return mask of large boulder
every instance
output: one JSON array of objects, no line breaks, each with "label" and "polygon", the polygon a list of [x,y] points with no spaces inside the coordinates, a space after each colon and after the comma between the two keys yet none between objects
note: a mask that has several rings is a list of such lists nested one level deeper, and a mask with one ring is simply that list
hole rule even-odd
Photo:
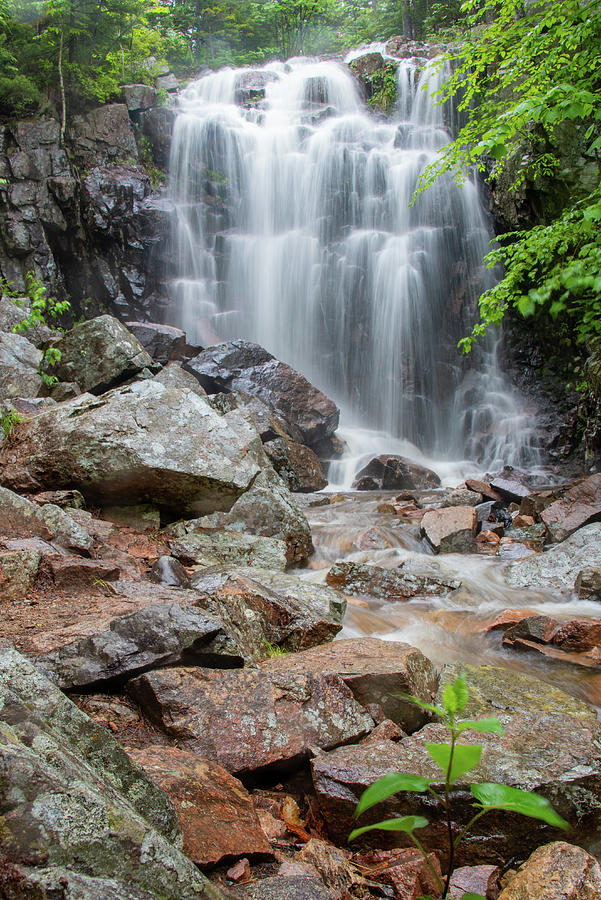
[{"label": "large boulder", "polygon": [[[461,743],[484,745],[480,765],[457,783],[452,812],[455,828],[459,830],[473,817],[473,798],[466,787],[473,782],[496,782],[545,795],[572,826],[571,837],[576,841],[585,841],[598,830],[601,819],[601,729],[592,708],[533,678],[485,667],[467,667],[468,686],[477,685],[464,712],[466,718],[496,716],[504,727],[505,736],[463,732]],[[353,827],[400,815],[425,815],[431,824],[419,834],[427,849],[446,848],[446,822],[441,808],[426,795],[402,793],[370,810],[356,824],[353,815],[356,803],[363,790],[387,772],[403,771],[437,779],[440,775],[427,752],[426,744],[448,741],[448,730],[439,724],[428,724],[422,730],[397,742],[387,740],[336,749],[312,761],[315,786],[331,839],[344,842]],[[515,854],[522,855],[555,836],[557,831],[537,821],[509,813],[492,813],[485,816],[460,847],[457,864],[494,863]],[[404,839],[396,834],[374,833],[366,840],[379,846],[405,845]],[[439,692],[456,677],[458,667],[450,667],[442,676]]]},{"label": "large boulder", "polygon": [[436,553],[455,553],[468,552],[474,549],[474,545],[478,523],[477,510],[471,506],[454,506],[435,510],[428,510],[424,515],[421,521],[421,532]]},{"label": "large boulder", "polygon": [[185,530],[188,523],[182,522],[177,525],[183,532],[182,536],[170,541],[171,554],[186,565],[201,565],[206,567],[219,566],[233,566],[255,567],[268,570],[284,570],[287,565],[287,546],[284,541],[274,538],[224,531],[217,532],[194,529]]},{"label": "large boulder", "polygon": [[265,859],[272,857],[271,848],[261,828],[252,798],[239,780],[215,763],[184,750],[166,746],[153,746],[140,750],[130,750],[129,755],[168,796],[177,810],[183,835],[183,852],[198,866],[214,866],[223,861],[241,857]]},{"label": "large boulder", "polygon": [[596,474],[577,483],[564,492],[560,498],[545,508],[540,515],[554,543],[562,541],[588,522],[601,516],[601,474]]},{"label": "large boulder", "polygon": [[186,332],[172,326],[154,323],[129,321],[125,323],[127,328],[144,348],[156,363],[164,365],[173,360],[178,360],[184,355],[186,347]]},{"label": "large boulder", "polygon": [[27,338],[20,334],[6,333],[0,333],[0,400],[21,397],[36,397],[43,383],[39,371],[39,367],[44,355]]},{"label": "large boulder", "polygon": [[373,728],[373,720],[355,700],[349,688],[336,676],[318,674],[313,676],[266,672],[248,669],[226,671],[197,668],[172,668],[147,673],[129,683],[128,690],[148,715],[184,748],[216,762],[234,775],[256,775],[267,770],[293,771],[309,758],[312,747],[330,748],[362,737]]},{"label": "large boulder", "polygon": [[3,483],[16,489],[77,488],[87,497],[103,505],[150,502],[179,512],[204,513],[230,509],[235,500],[250,487],[263,465],[262,446],[256,432],[253,439],[248,430],[236,433],[205,399],[188,390],[171,389],[152,379],[111,391],[99,398],[86,394],[41,413],[20,429],[18,440],[3,448],[0,457],[0,470]]},{"label": "large boulder", "polygon": [[20,538],[39,537],[46,541],[55,542],[63,547],[89,554],[94,542],[89,533],[83,528],[64,510],[53,504],[39,505],[23,497],[4,487],[0,487],[0,534],[12,538]]},{"label": "large boulder", "polygon": [[145,110],[158,105],[158,95],[156,89],[146,84],[130,84],[123,85],[122,89],[125,103],[129,112],[134,113],[141,110]]},{"label": "large boulder", "polygon": [[3,649],[0,653],[0,754],[3,777],[0,787],[0,806],[3,812],[2,843],[0,850],[0,894],[4,897],[17,898],[61,896],[89,900],[104,898],[143,900],[160,897],[164,900],[217,900],[224,897],[179,850],[182,839],[176,812],[168,799],[127,756],[107,730],[94,724],[15,651]]},{"label": "large boulder", "polygon": [[278,438],[265,444],[265,452],[275,470],[286,484],[291,491],[305,493],[320,491],[328,482],[319,458],[311,448],[299,443],[289,441],[283,438]]},{"label": "large boulder", "polygon": [[518,560],[510,564],[506,572],[507,581],[514,587],[555,587],[565,590],[573,590],[578,574],[586,567],[601,567],[601,523],[592,523],[579,529],[559,544],[552,546],[544,552],[530,557],[524,560]]},{"label": "large boulder", "polygon": [[427,703],[432,703],[437,683],[436,672],[431,662],[418,650],[406,644],[379,640],[375,638],[363,638],[337,641],[297,653],[268,659],[261,662],[261,669],[268,672],[311,675],[330,674],[339,676],[351,690],[355,699],[373,713],[379,707],[379,718],[386,718],[398,724],[407,732],[414,732],[427,721],[428,714],[417,706],[403,699],[399,694],[410,694]]},{"label": "large boulder", "polygon": [[440,486],[440,478],[432,471],[403,457],[388,454],[374,457],[357,473],[352,488],[358,490],[409,490],[426,489]]},{"label": "large boulder", "polygon": [[305,517],[279,476],[271,469],[264,469],[255,479],[251,486],[231,508],[228,512],[218,512],[199,519],[197,525],[202,528],[219,529],[276,538],[285,542],[287,547],[287,562],[291,564],[303,562],[313,550],[310,527]]},{"label": "large boulder", "polygon": [[187,362],[186,367],[194,374],[210,394],[225,390],[238,390],[256,396],[270,407],[287,423],[300,430],[305,444],[316,449],[329,440],[338,426],[339,412],[335,404],[291,367],[279,361],[260,346],[246,341],[239,340],[209,348]]},{"label": "large boulder", "polygon": [[327,584],[340,590],[349,595],[359,597],[367,595],[388,601],[407,600],[415,596],[439,596],[447,594],[461,586],[461,581],[442,574],[438,575],[414,572],[411,563],[404,563],[396,569],[388,569],[363,563],[345,562],[337,562],[329,571],[326,577]]},{"label": "large boulder", "polygon": [[152,359],[133,335],[116,319],[108,314],[78,324],[53,344],[61,352],[61,359],[54,367],[46,366],[47,370],[64,382],[76,382],[84,392],[100,394],[136,375],[146,368],[153,369],[155,365]]},{"label": "large boulder", "polygon": [[201,605],[206,597],[205,609],[212,610],[226,623],[229,633],[235,636],[239,646],[245,648],[245,656],[252,661],[266,656],[269,644],[290,651],[302,650],[332,640],[341,629],[346,607],[346,599],[333,589],[282,573],[257,569],[241,568],[223,572],[199,573],[192,581]]}]

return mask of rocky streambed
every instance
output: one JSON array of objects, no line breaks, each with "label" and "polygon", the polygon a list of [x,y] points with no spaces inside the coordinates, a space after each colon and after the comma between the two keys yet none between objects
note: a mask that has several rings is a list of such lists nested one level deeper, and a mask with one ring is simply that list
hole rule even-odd
[{"label": "rocky streambed", "polygon": [[[441,724],[398,695],[404,691],[432,703],[462,670],[471,688],[466,717],[497,716],[506,734],[464,736],[485,746],[473,780],[496,781],[545,795],[571,826],[569,834],[505,812],[486,818],[463,845],[449,897],[473,891],[492,899],[601,897],[601,731],[596,713],[601,669],[601,493],[597,474],[559,487],[513,470],[443,489],[436,474],[397,456],[368,460],[352,493],[324,494],[326,461],[339,453],[336,406],[298,374],[255,345],[237,342],[205,350],[190,347],[177,329],[99,317],[62,334],[15,335],[5,298],[0,363],[4,436],[0,449],[0,754],[2,759],[0,893],[8,898],[236,898],[309,900],[381,897],[408,900],[437,890],[420,855],[397,834],[377,832],[348,848],[354,808],[362,791],[383,773],[400,770],[435,776],[424,743],[446,739]],[[442,819],[422,795],[405,793],[366,815],[363,822],[412,813],[428,816],[422,839],[435,866],[445,865]],[[44,384],[38,372],[48,340],[63,352],[54,386]],[[453,825],[459,830],[472,815],[469,794],[459,783]]]}]

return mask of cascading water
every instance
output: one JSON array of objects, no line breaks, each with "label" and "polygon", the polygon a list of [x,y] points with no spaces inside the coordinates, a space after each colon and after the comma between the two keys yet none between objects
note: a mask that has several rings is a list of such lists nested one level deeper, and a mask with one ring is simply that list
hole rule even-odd
[{"label": "cascading water", "polygon": [[[364,452],[403,452],[439,460],[472,458],[482,467],[517,462],[529,449],[529,434],[519,408],[496,368],[493,346],[466,361],[456,351],[457,340],[469,331],[475,315],[475,300],[493,277],[481,264],[491,237],[474,182],[467,179],[461,188],[445,176],[410,204],[420,175],[450,138],[441,107],[432,100],[445,75],[443,66],[415,61],[399,61],[397,113],[389,120],[374,116],[362,103],[356,80],[344,64],[299,59],[270,65],[261,70],[226,70],[203,77],[184,92],[174,130],[171,163],[171,189],[177,213],[170,321],[186,329],[189,339],[205,345],[241,337],[257,342],[301,371],[340,404],[345,435]],[[265,99],[251,109],[235,103],[253,96],[253,88],[264,87]]]}]

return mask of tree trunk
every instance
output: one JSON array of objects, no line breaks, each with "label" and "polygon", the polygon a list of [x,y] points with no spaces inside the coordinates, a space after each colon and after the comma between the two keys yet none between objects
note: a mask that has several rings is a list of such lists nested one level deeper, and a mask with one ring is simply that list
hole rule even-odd
[{"label": "tree trunk", "polygon": [[62,110],[61,111],[60,144],[62,146],[64,145],[66,126],[66,101],[64,81],[62,64],[63,54],[63,33],[61,30],[59,41],[58,69],[59,83]]}]

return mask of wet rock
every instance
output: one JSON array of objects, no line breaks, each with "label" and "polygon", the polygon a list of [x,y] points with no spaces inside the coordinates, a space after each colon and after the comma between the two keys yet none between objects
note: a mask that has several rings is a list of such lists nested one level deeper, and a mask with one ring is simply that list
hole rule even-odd
[{"label": "wet rock", "polygon": [[152,358],[156,362],[164,366],[172,360],[179,360],[184,356],[186,348],[186,333],[180,329],[171,326],[151,323],[129,321],[125,323],[127,328]]},{"label": "wet rock", "polygon": [[482,495],[470,489],[458,487],[444,494],[441,504],[441,508],[464,506],[478,506],[482,501]]},{"label": "wet rock", "polygon": [[41,655],[36,660],[36,667],[63,690],[87,687],[117,680],[123,681],[152,667],[193,661],[211,664],[216,657],[212,641],[223,633],[222,622],[208,616],[201,610],[174,603],[146,607],[111,621],[108,630],[99,632],[90,637],[62,647],[57,651]]},{"label": "wet rock", "polygon": [[232,896],[241,900],[280,900],[284,897],[288,900],[332,900],[332,895],[320,879],[307,876],[276,876],[268,877],[250,884],[231,887],[230,892]]},{"label": "wet rock", "polygon": [[278,80],[278,76],[276,73],[264,70],[251,70],[240,73],[236,79],[235,90],[235,103],[241,106],[249,107],[254,106],[261,101],[265,99],[265,89],[268,84]]},{"label": "wet rock", "polygon": [[352,61],[351,68],[361,77],[371,76],[376,72],[383,69],[385,65],[384,59],[381,53],[377,52],[372,52],[358,57]]},{"label": "wet rock", "polygon": [[141,122],[143,134],[150,140],[152,148],[154,161],[164,170],[168,170],[173,128],[176,116],[176,110],[171,107],[165,106],[161,107],[154,107],[141,113]]},{"label": "wet rock", "polygon": [[327,486],[328,482],[320,461],[314,451],[302,444],[289,441],[283,438],[278,438],[265,444],[265,452],[275,470],[291,491],[305,493],[318,491]]},{"label": "wet rock", "polygon": [[588,599],[597,600],[601,599],[601,567],[596,567],[587,566],[578,573],[574,587],[579,599]]},{"label": "wet rock", "polygon": [[483,495],[487,500],[500,501],[504,498],[502,496],[497,490],[493,489],[489,482],[487,482],[471,479],[466,479],[466,487],[470,490]]},{"label": "wet rock", "polygon": [[554,542],[562,541],[593,518],[601,516],[601,474],[596,474],[574,485],[562,494],[561,498],[552,503],[542,511],[541,518]]},{"label": "wet rock", "polygon": [[405,489],[414,490],[440,486],[440,479],[435,473],[428,469],[412,462],[404,457],[388,455],[383,455],[374,458],[358,472],[352,487],[353,490],[398,490]]},{"label": "wet rock", "polygon": [[235,409],[239,410],[244,416],[248,418],[261,437],[264,443],[281,438],[300,444],[303,440],[301,431],[289,422],[285,422],[274,412],[272,408],[257,397],[241,391],[231,391],[233,392],[214,394],[211,398],[212,404],[225,415]]},{"label": "wet rock", "polygon": [[[153,380],[169,388],[175,388],[185,390],[189,390],[201,397],[207,397],[206,393],[197,380],[182,368],[180,362],[170,362],[155,376]],[[214,405],[211,398],[211,405]],[[218,408],[217,412],[222,412]]]},{"label": "wet rock", "polygon": [[322,840],[311,838],[303,847],[297,855],[299,862],[307,864],[313,867],[319,875],[336,900],[342,900],[353,886],[366,884],[364,880],[350,863],[350,854]]},{"label": "wet rock", "polygon": [[32,588],[37,578],[41,555],[39,551],[15,550],[0,551],[0,595],[3,600],[18,600],[24,598]]},{"label": "wet rock", "polygon": [[557,841],[537,848],[512,878],[508,886],[503,889],[497,900],[594,900],[601,896],[601,868],[595,858],[580,847],[561,841]]},{"label": "wet rock", "polygon": [[252,798],[241,783],[217,764],[181,749],[163,746],[153,746],[140,750],[130,750],[129,755],[167,795],[177,810],[183,836],[183,851],[196,865],[203,867],[216,865],[224,861],[246,856],[268,858],[272,856],[271,848],[260,826]]},{"label": "wet rock", "polygon": [[586,566],[601,567],[601,523],[592,523],[581,528],[561,543],[553,546],[543,552],[527,559],[514,562],[507,568],[505,576],[510,585],[517,587],[543,587],[552,586],[562,589],[572,590],[579,572]]},{"label": "wet rock", "polygon": [[229,532],[214,532],[192,530],[177,540],[170,542],[171,553],[186,565],[200,564],[204,566],[227,565],[241,566],[283,571],[287,565],[287,546],[284,541],[273,538]]},{"label": "wet rock", "polygon": [[124,104],[109,104],[95,109],[83,116],[77,116],[73,118],[69,131],[72,148],[77,161],[83,168],[88,169],[98,165],[106,165],[120,161],[138,160],[138,152],[133,127],[128,114],[128,107]]},{"label": "wet rock", "polygon": [[44,355],[23,335],[1,332],[0,337],[0,400],[21,397],[36,397],[42,385],[42,380],[38,369]]},{"label": "wet rock", "polygon": [[[531,549],[542,550],[547,534],[545,525],[541,523],[519,527],[516,525],[509,527],[504,530],[505,537],[514,541],[523,543]],[[516,519],[523,518],[518,516]]]},{"label": "wet rock", "polygon": [[476,535],[477,523],[477,514],[474,507],[459,506],[455,507],[427,511],[421,521],[421,532],[435,552],[452,553],[470,552],[473,548]]},{"label": "wet rock", "polygon": [[100,394],[136,375],[146,368],[152,368],[154,364],[150,356],[124,325],[112,316],[105,315],[80,323],[53,344],[61,351],[61,359],[57,365],[52,368],[52,372],[62,381],[77,382],[83,391]]},{"label": "wet rock", "polygon": [[92,538],[67,512],[52,504],[41,506],[16,494],[4,487],[0,487],[0,533],[12,538],[17,537],[39,537],[47,541],[53,541],[66,548],[87,553],[93,546]]},{"label": "wet rock", "polygon": [[535,614],[532,610],[506,609],[500,613],[490,622],[481,629],[482,633],[487,633],[498,630],[505,631],[511,626]]},{"label": "wet rock", "polygon": [[244,648],[251,660],[266,657],[268,643],[293,652],[331,641],[341,629],[347,602],[338,592],[322,585],[314,584],[295,577],[275,572],[256,569],[234,569],[228,572],[199,574],[192,580],[197,595],[209,599],[220,618],[226,623],[230,633],[237,636],[238,644]]},{"label": "wet rock", "polygon": [[[538,710],[534,713],[497,714],[505,730],[505,736],[477,734],[467,730],[462,736],[462,743],[483,745],[482,758],[477,768],[458,784],[453,807],[454,828],[459,831],[473,816],[473,798],[464,786],[473,782],[496,782],[538,793],[549,798],[557,811],[571,823],[573,840],[583,840],[595,830],[601,817],[599,802],[601,794],[601,730],[591,709],[588,718]],[[312,761],[313,777],[321,811],[326,820],[330,837],[336,841],[344,841],[355,824],[352,814],[361,792],[379,777],[391,771],[409,772],[436,779],[440,777],[426,750],[426,742],[446,742],[449,733],[442,725],[429,724],[417,733],[401,740],[339,748],[321,755]],[[558,832],[537,821],[507,813],[492,813],[481,820],[475,833],[469,835],[459,849],[457,864],[462,865],[490,863],[495,865],[511,855],[527,852]],[[425,815],[431,824],[420,832],[420,839],[430,851],[445,847],[445,823],[440,807],[432,803],[428,796],[403,793],[362,816],[360,825],[399,815]],[[402,836],[379,833],[375,839],[378,847],[407,845]]]},{"label": "wet rock", "polygon": [[81,394],[82,392],[78,384],[74,382],[60,382],[50,385],[45,385],[43,389],[44,394],[56,402],[61,402],[65,400],[71,399]]},{"label": "wet rock", "polygon": [[209,393],[216,393],[225,389],[243,391],[257,397],[273,409],[284,421],[299,429],[306,444],[311,447],[332,436],[338,425],[339,412],[334,403],[306,380],[303,376],[256,344],[239,340],[210,348],[187,362],[185,367],[194,374]]},{"label": "wet rock", "polygon": [[497,900],[499,892],[498,884],[501,871],[498,866],[483,866],[459,867],[452,872],[448,896],[461,900],[466,893],[478,894],[488,900]]},{"label": "wet rock", "polygon": [[123,85],[122,89],[125,103],[129,112],[135,112],[153,107],[158,105],[156,89],[146,84],[131,84],[127,85]]},{"label": "wet rock", "polygon": [[491,487],[497,492],[501,494],[504,499],[515,502],[519,504],[525,498],[532,493],[531,480],[528,475],[510,467],[506,467],[501,473],[490,480]]},{"label": "wet rock", "polygon": [[540,643],[547,643],[551,642],[558,626],[557,620],[547,616],[534,616],[523,619],[514,625],[505,632],[504,642],[510,643],[517,638],[523,638],[536,641]]},{"label": "wet rock", "polygon": [[56,588],[65,591],[82,590],[93,587],[104,582],[117,581],[120,575],[120,569],[114,565],[101,560],[83,559],[79,557],[54,556],[45,558],[45,563],[53,579]]},{"label": "wet rock", "polygon": [[369,596],[381,598],[387,601],[406,600],[412,597],[421,595],[436,596],[444,595],[460,587],[461,581],[441,575],[418,574],[410,571],[411,566],[407,564],[407,572],[404,564],[395,569],[389,569],[362,563],[338,562],[330,569],[326,578],[327,584],[353,596]]},{"label": "wet rock", "polygon": [[[440,897],[440,892],[429,868],[420,852],[415,848],[390,851],[377,850],[365,853],[356,853],[352,859],[368,873],[369,878],[382,884],[391,885],[393,892],[390,896],[404,900],[411,898],[419,898],[427,892],[429,898]],[[440,863],[436,855],[431,852],[428,856],[430,864],[439,877],[441,876]]]},{"label": "wet rock", "polygon": [[[2,696],[2,720],[0,724],[0,752],[2,763],[3,842],[0,881],[3,896],[16,885],[16,897],[66,896],[98,900],[110,897],[148,900],[159,895],[166,900],[215,900],[223,896],[177,848],[181,838],[177,816],[169,800],[129,759],[107,730],[94,724],[54,686],[13,650],[0,651],[0,692]],[[35,885],[51,884],[47,893]],[[17,877],[12,879],[11,869],[17,867]]]},{"label": "wet rock", "polygon": [[179,86],[179,82],[176,76],[172,72],[156,77],[155,82],[157,90],[164,90],[168,92],[173,92],[178,90]]},{"label": "wet rock", "polygon": [[[143,167],[132,165],[121,165],[108,167],[98,166],[82,178],[81,186],[82,204],[82,217],[91,234],[96,235],[103,241],[111,238],[116,241],[123,240],[123,235],[132,235],[139,247],[142,236],[142,229],[137,218],[138,214],[144,207],[144,202],[151,191],[149,176]],[[131,280],[130,291],[133,287],[134,277],[131,271],[127,273]]]},{"label": "wet rock", "polygon": [[262,661],[259,668],[267,672],[311,675],[324,674],[339,676],[350,689],[358,702],[371,711],[373,705],[380,706],[380,717],[389,719],[408,732],[414,732],[427,721],[427,713],[398,696],[398,692],[411,694],[427,702],[432,702],[437,682],[436,672],[432,664],[419,650],[402,643],[382,641],[372,637],[337,641],[301,652]]},{"label": "wet rock", "polygon": [[168,556],[161,556],[154,564],[149,575],[149,580],[160,584],[164,584],[170,586],[186,588],[190,588],[190,579],[183,565],[175,558]]},{"label": "wet rock", "polygon": [[[3,295],[0,299],[0,332],[13,333],[15,328],[21,326],[31,311],[31,301],[28,296],[11,298]],[[36,347],[39,348],[57,334],[55,331],[45,325],[37,323],[23,331],[23,336]]]},{"label": "wet rock", "polygon": [[324,675],[310,676],[273,673],[248,669],[219,671],[197,668],[172,668],[147,673],[129,683],[128,690],[149,716],[184,748],[216,762],[232,774],[258,774],[266,770],[291,771],[308,759],[312,747],[327,748],[360,738],[373,727],[373,720],[354,699],[349,689],[335,676]]},{"label": "wet rock", "polygon": [[241,533],[250,533],[258,536],[271,537],[284,541],[287,547],[287,560],[289,564],[303,562],[313,550],[310,528],[306,519],[289,491],[277,474],[272,469],[264,469],[255,479],[250,487],[231,508],[229,512],[221,512],[206,516],[197,522],[201,528],[225,530]]},{"label": "wet rock", "polygon": [[[257,435],[254,444],[240,438],[204,399],[189,391],[168,388],[152,379],[108,392],[99,399],[87,394],[40,414],[20,430],[20,439],[0,452],[2,483],[27,490],[76,487],[88,498],[103,505],[121,502],[125,496],[130,504],[149,502],[169,509],[200,514],[218,509],[229,509],[242,492],[248,489],[260,469],[258,461],[262,446]],[[269,509],[270,494],[266,501]]]}]

